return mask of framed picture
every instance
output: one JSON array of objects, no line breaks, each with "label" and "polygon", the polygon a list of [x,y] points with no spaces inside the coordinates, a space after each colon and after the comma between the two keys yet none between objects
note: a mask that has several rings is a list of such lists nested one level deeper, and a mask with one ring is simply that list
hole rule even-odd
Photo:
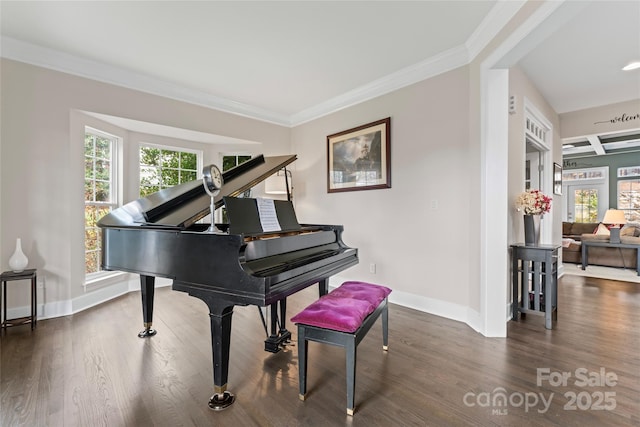
[{"label": "framed picture", "polygon": [[553,182],[553,190],[554,194],[558,195],[562,195],[562,167],[558,163],[554,163]]},{"label": "framed picture", "polygon": [[391,188],[390,141],[390,117],[351,129],[327,136],[328,164],[328,193],[337,192]]}]

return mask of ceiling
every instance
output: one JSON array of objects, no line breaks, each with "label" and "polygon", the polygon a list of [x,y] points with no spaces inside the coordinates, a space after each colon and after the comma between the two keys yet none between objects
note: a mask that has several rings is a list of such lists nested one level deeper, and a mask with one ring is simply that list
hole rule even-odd
[{"label": "ceiling", "polygon": [[[2,56],[283,125],[294,126],[470,62],[518,10],[523,1],[469,1],[270,1],[200,2],[154,1],[65,2],[5,1],[0,2],[0,34],[2,38]],[[515,48],[513,57],[558,113],[621,102],[640,98],[640,70],[625,73],[620,69],[632,60],[640,60],[640,1],[557,1],[546,4],[550,17]]]}]

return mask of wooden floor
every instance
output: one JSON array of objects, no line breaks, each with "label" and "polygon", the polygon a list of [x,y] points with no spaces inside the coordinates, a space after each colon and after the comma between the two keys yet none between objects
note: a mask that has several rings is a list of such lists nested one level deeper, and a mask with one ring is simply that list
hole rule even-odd
[{"label": "wooden floor", "polygon": [[[234,311],[229,389],[236,394],[236,403],[221,413],[208,410],[207,403],[213,389],[209,321],[204,302],[167,288],[157,290],[154,325],[159,333],[149,340],[136,337],[142,323],[139,293],[133,293],[69,317],[39,321],[34,333],[26,325],[9,329],[1,339],[0,390],[0,426],[446,426],[640,426],[640,284],[566,276],[559,281],[559,318],[555,330],[545,330],[541,316],[508,323],[508,339],[485,338],[464,324],[390,304],[390,352],[382,352],[381,323],[376,324],[358,348],[355,417],[346,416],[345,357],[341,348],[309,343],[308,399],[303,402],[298,399],[297,356],[295,344],[275,355],[262,351],[264,333],[256,307],[237,307]],[[316,298],[316,286],[289,299],[290,317]],[[558,380],[564,372],[571,374],[564,385]]]}]

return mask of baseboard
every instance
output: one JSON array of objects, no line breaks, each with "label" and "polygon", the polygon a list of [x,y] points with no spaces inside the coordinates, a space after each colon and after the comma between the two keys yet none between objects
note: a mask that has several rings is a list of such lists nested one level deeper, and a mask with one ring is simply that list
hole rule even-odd
[{"label": "baseboard", "polygon": [[[140,291],[140,283],[136,276],[101,288],[85,294],[70,300],[48,302],[44,304],[38,304],[37,309],[37,319],[41,320],[71,315],[101,304],[130,292]],[[12,319],[30,316],[31,312],[31,308],[28,304],[24,306],[7,308],[7,319]],[[156,278],[156,288],[170,286],[172,282],[170,279]]]},{"label": "baseboard", "polygon": [[[140,291],[140,283],[136,276],[132,277],[117,283],[105,286],[70,300],[64,301],[56,301],[38,305],[37,310],[39,320],[47,319],[71,315],[101,304],[130,292]],[[476,331],[482,333],[482,321],[479,311],[457,304],[400,291],[394,289],[389,298],[389,302],[430,314],[464,323]],[[8,309],[7,314],[8,319],[30,316],[30,306],[22,306]],[[330,290],[337,288],[342,282],[353,279],[336,276],[329,278],[328,286]],[[171,286],[172,282],[170,279],[156,278],[156,287],[162,287]]]}]

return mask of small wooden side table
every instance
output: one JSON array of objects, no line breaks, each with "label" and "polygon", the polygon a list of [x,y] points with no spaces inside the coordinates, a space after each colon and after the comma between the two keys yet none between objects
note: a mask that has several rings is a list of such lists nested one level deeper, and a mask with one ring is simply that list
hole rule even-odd
[{"label": "small wooden side table", "polygon": [[[11,271],[3,272],[0,276],[2,291],[0,294],[0,299],[2,302],[2,321],[0,325],[0,333],[8,327],[16,326],[30,323],[32,331],[36,327],[37,319],[37,269],[29,269],[18,273]],[[31,316],[7,320],[7,282],[17,280],[31,280]]]},{"label": "small wooden side table", "polygon": [[528,245],[519,243],[511,245],[512,251],[512,284],[513,298],[512,302],[513,320],[517,320],[520,314],[524,315],[531,314],[544,316],[546,329],[553,329],[553,321],[557,320],[557,274],[559,245]]}]

